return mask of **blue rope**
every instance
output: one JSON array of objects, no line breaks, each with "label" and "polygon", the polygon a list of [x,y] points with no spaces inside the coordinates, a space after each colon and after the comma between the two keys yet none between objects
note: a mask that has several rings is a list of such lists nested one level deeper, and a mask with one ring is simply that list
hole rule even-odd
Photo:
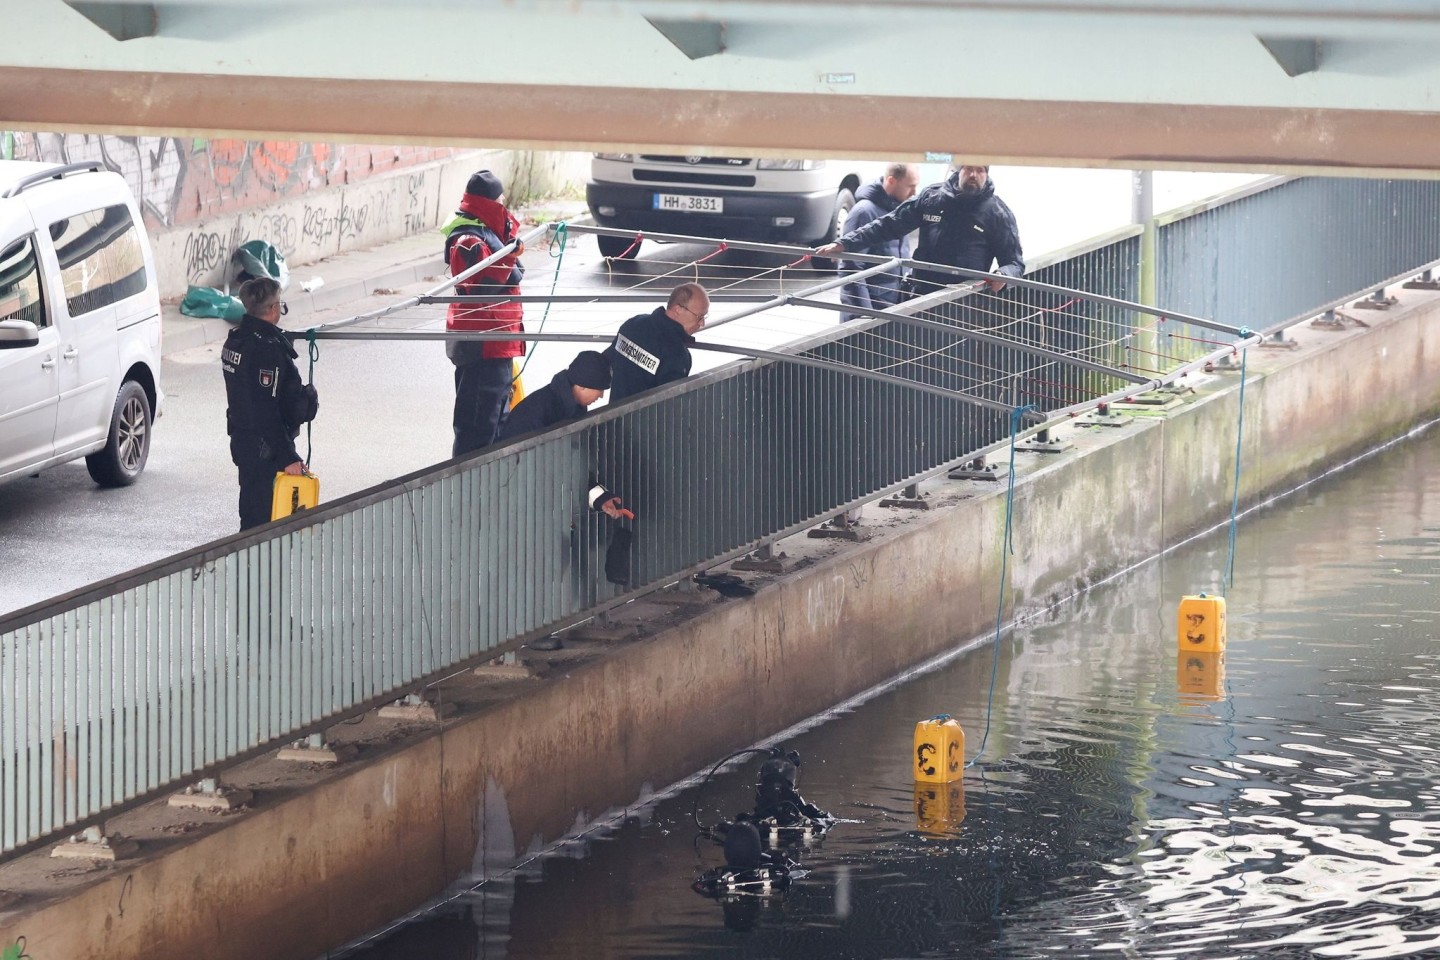
[{"label": "blue rope", "polygon": [[[1228,557],[1225,575],[1222,580],[1221,597],[1227,595],[1229,587],[1233,582],[1238,512],[1238,499],[1240,483],[1244,414],[1244,404],[1248,355],[1248,347],[1242,353],[1241,381],[1239,395],[1239,409],[1235,458],[1235,470],[1232,497],[1232,507],[1228,535]],[[1248,335],[1248,331],[1241,330],[1242,335]]]},{"label": "blue rope", "polygon": [[[568,238],[568,222],[560,221],[551,238],[548,250],[549,256],[557,261],[553,277],[550,294],[553,298],[558,282],[558,278]],[[528,351],[519,369],[512,378],[512,382],[520,379],[539,345],[537,340]],[[543,332],[553,301],[547,301],[544,312],[536,331],[537,335]],[[558,240],[558,253],[555,251]]]},{"label": "blue rope", "polygon": [[1009,473],[1007,479],[1007,490],[1005,524],[1002,546],[1002,563],[995,629],[992,647],[992,667],[987,698],[985,726],[981,741],[975,756],[964,765],[968,768],[977,764],[985,749],[991,727],[994,689],[998,670],[999,646],[1001,637],[1008,570],[1008,557],[1013,551],[1013,505],[1015,482],[1015,445],[1020,423],[1026,413],[1038,409],[1033,405],[1023,405],[1012,410],[1009,449]]}]

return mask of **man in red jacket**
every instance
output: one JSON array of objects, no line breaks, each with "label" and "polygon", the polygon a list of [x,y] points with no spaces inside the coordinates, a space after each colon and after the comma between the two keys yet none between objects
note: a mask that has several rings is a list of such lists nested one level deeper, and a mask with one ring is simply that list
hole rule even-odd
[{"label": "man in red jacket", "polygon": [[[524,342],[508,340],[447,341],[447,355],[455,365],[456,398],[453,421],[454,437],[452,456],[459,456],[492,444],[511,397],[513,359],[524,354]],[[440,229],[446,234],[445,256],[452,275],[457,276],[498,251],[517,237],[518,221],[504,206],[504,190],[500,179],[486,169],[471,175],[455,218]],[[523,305],[517,302],[493,302],[477,304],[450,304],[446,331],[523,331]],[[516,249],[456,286],[457,295],[517,295],[524,268],[519,259],[524,247],[518,244]]]}]

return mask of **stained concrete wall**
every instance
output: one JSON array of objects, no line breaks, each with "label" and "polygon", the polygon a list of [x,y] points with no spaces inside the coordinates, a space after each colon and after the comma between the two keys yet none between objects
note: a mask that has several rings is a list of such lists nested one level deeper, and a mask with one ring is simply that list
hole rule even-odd
[{"label": "stained concrete wall", "polygon": [[181,298],[189,285],[221,286],[233,249],[247,240],[259,239],[274,243],[294,269],[343,251],[368,247],[436,227],[452,214],[470,173],[486,166],[501,175],[512,203],[550,194],[580,191],[588,171],[588,155],[576,153],[314,143],[279,140],[245,141],[71,133],[14,133],[13,158],[64,163],[97,161],[125,177],[140,205],[155,251],[162,298]]},{"label": "stained concrete wall", "polygon": [[[0,945],[24,935],[34,960],[249,959],[262,935],[267,957],[306,959],[418,905],[460,874],[491,874],[608,809],[638,801],[726,752],[784,728],[987,630],[993,619],[1004,518],[1004,490],[935,485],[943,507],[778,579],[747,601],[720,603],[693,619],[531,687],[527,691],[294,796],[264,804],[238,822],[146,861],[116,868],[70,899],[0,913]],[[1047,604],[1228,515],[1239,404],[1237,377],[1227,374],[1200,385],[1191,403],[1161,419],[1138,420],[1121,430],[1076,431],[1077,452],[1028,467],[1017,485],[1011,587],[1019,608]],[[1250,351],[1241,500],[1252,503],[1440,413],[1440,297],[1407,293],[1403,304],[1366,331],[1334,335],[1303,330],[1304,347],[1294,352]]]}]

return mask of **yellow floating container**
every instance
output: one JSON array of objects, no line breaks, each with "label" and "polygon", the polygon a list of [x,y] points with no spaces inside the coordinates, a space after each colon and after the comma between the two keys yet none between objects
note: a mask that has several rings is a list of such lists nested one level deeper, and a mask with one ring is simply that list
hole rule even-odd
[{"label": "yellow floating container", "polygon": [[914,788],[915,814],[917,827],[921,832],[942,834],[951,832],[961,824],[966,817],[965,794],[963,781],[958,780],[949,784],[915,783]]},{"label": "yellow floating container", "polygon": [[320,493],[318,477],[308,473],[300,475],[292,475],[281,472],[276,475],[272,504],[272,520],[277,520],[303,509],[313,508],[318,504]]},{"label": "yellow floating container", "polygon": [[1226,606],[1224,598],[1202,594],[1197,596],[1186,596],[1182,598],[1178,612],[1178,645],[1182,654],[1194,651],[1203,652],[1222,652],[1226,647]]},{"label": "yellow floating container", "polygon": [[965,740],[963,730],[956,720],[947,715],[939,715],[929,720],[919,722],[915,727],[913,760],[916,781],[920,783],[947,783],[960,779],[963,775]]},{"label": "yellow floating container", "polygon": [[1181,650],[1177,660],[1176,678],[1177,690],[1180,694],[1193,700],[1216,701],[1224,698],[1225,654],[1221,652]]}]

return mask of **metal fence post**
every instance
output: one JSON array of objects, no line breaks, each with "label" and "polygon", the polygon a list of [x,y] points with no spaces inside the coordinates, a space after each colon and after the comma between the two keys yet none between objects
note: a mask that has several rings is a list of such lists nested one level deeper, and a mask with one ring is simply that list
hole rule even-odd
[{"label": "metal fence post", "polygon": [[1056,454],[1072,449],[1075,445],[1071,441],[1052,437],[1050,430],[1046,428],[1037,432],[1033,437],[1015,444],[1015,451],[1022,452]]},{"label": "metal fence post", "polygon": [[890,507],[925,510],[930,509],[931,503],[920,494],[919,483],[908,485],[898,496],[881,499],[879,506],[884,507]]},{"label": "metal fence post", "polygon": [[[1154,214],[1153,172],[1147,170],[1132,171],[1132,221],[1144,227],[1138,244],[1138,270],[1139,284],[1137,302],[1147,306],[1157,306],[1158,290],[1158,231]],[[1154,328],[1142,328],[1136,331],[1135,344],[1143,355],[1153,355],[1158,349],[1158,336]]]},{"label": "metal fence post", "polygon": [[1384,287],[1379,287],[1367,298],[1355,301],[1352,305],[1353,309],[1386,310],[1398,303],[1398,298],[1387,295]]},{"label": "metal fence post", "polygon": [[1419,277],[1406,282],[1402,284],[1403,289],[1436,290],[1440,290],[1440,282],[1432,278],[1432,270],[1428,268],[1421,273]]},{"label": "metal fence post", "polygon": [[779,574],[784,572],[784,560],[788,556],[782,552],[775,554],[772,543],[764,542],[755,551],[731,564],[732,569],[741,571],[773,573]]}]

